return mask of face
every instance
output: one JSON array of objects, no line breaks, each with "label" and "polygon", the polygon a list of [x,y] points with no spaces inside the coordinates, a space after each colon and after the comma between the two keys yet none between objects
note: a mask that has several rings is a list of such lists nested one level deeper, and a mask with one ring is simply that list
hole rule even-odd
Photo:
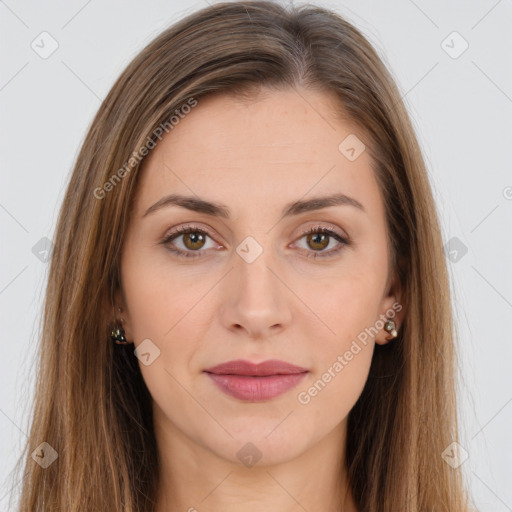
[{"label": "face", "polygon": [[[343,437],[347,416],[361,393],[367,378],[375,343],[386,343],[387,332],[382,328],[386,315],[399,322],[397,299],[388,289],[388,235],[383,202],[368,152],[363,149],[364,133],[334,117],[335,99],[323,92],[285,90],[264,92],[252,101],[242,101],[228,95],[204,98],[155,147],[145,161],[121,261],[122,290],[119,297],[127,340],[135,342],[142,374],[152,397],[156,429],[237,463],[250,441],[257,448],[265,464],[284,462],[307,452],[323,439]],[[268,375],[256,377],[254,368],[234,364],[214,374],[204,371],[236,359],[256,364],[273,359],[301,368],[289,369],[283,364],[259,369]],[[191,200],[159,202],[170,195],[188,196]],[[310,201],[336,195],[342,198],[339,202]]]}]

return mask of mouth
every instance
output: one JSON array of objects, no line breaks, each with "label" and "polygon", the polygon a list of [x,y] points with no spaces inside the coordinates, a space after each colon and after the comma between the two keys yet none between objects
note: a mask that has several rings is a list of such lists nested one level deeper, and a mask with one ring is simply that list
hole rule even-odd
[{"label": "mouth", "polygon": [[221,391],[230,396],[243,401],[254,402],[268,401],[282,394],[296,386],[310,371],[306,369],[280,360],[270,360],[257,364],[243,360],[234,360],[203,370]]}]

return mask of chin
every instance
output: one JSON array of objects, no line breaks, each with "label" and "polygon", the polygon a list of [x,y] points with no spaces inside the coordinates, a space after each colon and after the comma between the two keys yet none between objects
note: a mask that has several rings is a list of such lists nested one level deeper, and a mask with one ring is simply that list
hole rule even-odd
[{"label": "chin", "polygon": [[285,463],[294,459],[299,456],[314,444],[316,436],[308,436],[304,429],[297,425],[283,425],[292,418],[283,419],[286,415],[279,419],[264,419],[246,418],[234,424],[223,424],[233,437],[221,433],[214,439],[203,439],[203,443],[209,446],[211,451],[220,457],[247,467],[259,466],[258,467]]}]

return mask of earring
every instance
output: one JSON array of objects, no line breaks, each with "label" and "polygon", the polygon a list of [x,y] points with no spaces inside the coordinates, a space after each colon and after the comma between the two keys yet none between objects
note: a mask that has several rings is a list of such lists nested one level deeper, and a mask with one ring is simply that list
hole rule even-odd
[{"label": "earring", "polygon": [[125,345],[130,343],[126,340],[125,336],[125,332],[124,330],[121,326],[117,326],[115,327],[114,327],[111,333],[111,341],[116,343],[117,344]]},{"label": "earring", "polygon": [[398,334],[396,329],[396,325],[394,321],[393,320],[388,318],[384,326],[384,330],[390,333],[390,336],[386,337],[386,340],[391,340],[397,337]]}]

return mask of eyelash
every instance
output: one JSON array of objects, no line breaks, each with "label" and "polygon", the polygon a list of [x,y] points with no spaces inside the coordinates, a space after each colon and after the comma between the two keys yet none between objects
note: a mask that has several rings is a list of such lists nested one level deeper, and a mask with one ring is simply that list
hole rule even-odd
[{"label": "eyelash", "polygon": [[[307,251],[309,254],[305,257],[314,259],[319,258],[325,258],[333,256],[339,253],[346,246],[350,244],[348,240],[329,228],[320,226],[316,227],[313,227],[303,233],[298,239],[299,240],[310,234],[326,234],[338,241],[340,244],[336,249],[325,252],[326,251]],[[169,243],[183,234],[198,233],[212,238],[207,231],[198,227],[191,225],[192,226],[181,227],[171,234],[163,239],[160,243],[166,246],[168,250],[174,253],[179,257],[188,258],[202,257],[202,253],[206,250],[190,251],[192,250],[185,251],[174,248]]]}]

